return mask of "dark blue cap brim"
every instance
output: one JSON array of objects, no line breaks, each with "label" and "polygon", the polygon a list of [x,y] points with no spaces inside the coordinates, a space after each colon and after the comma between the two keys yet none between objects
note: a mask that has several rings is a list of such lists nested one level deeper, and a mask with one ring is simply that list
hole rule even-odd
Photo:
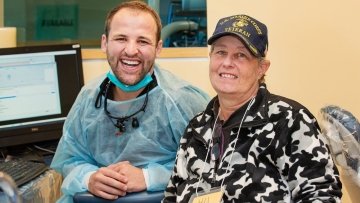
[{"label": "dark blue cap brim", "polygon": [[246,47],[253,55],[257,57],[261,56],[261,55],[257,49],[256,51],[250,48],[251,47],[256,47],[250,43],[249,43],[247,39],[241,35],[233,32],[223,32],[214,35],[209,38],[207,42],[209,44],[207,45],[212,45],[215,41],[221,37],[225,36],[230,35],[237,37],[246,45]]}]

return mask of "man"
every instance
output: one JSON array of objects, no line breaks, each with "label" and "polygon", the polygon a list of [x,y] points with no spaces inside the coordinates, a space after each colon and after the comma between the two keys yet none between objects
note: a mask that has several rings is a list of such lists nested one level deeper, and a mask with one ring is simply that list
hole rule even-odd
[{"label": "man", "polygon": [[138,1],[131,1],[119,5],[109,12],[105,25],[105,32],[102,36],[101,45],[102,50],[106,52],[111,71],[105,75],[87,84],[81,91],[68,116],[64,126],[63,133],[51,166],[64,176],[62,191],[65,196],[60,199],[65,201],[70,200],[75,193],[88,190],[94,195],[107,199],[115,199],[128,193],[146,190],[151,191],[164,190],[171,174],[180,138],[190,118],[204,109],[209,97],[202,91],[179,79],[170,73],[157,67],[154,63],[162,48],[162,42],[160,38],[161,25],[159,15],[146,4]]},{"label": "man", "polygon": [[287,98],[272,94],[268,91],[264,82],[264,76],[270,65],[270,61],[265,58],[267,53],[268,43],[267,29],[266,25],[247,15],[236,15],[220,19],[212,36],[207,43],[211,45],[210,58],[210,81],[217,94],[202,114],[198,114],[195,118],[191,120],[181,140],[173,173],[166,190],[164,202],[186,203],[191,202],[328,202],[340,202],[341,194],[341,185],[338,172],[331,158],[326,144],[322,139],[320,130],[316,120],[309,110],[297,102]]}]

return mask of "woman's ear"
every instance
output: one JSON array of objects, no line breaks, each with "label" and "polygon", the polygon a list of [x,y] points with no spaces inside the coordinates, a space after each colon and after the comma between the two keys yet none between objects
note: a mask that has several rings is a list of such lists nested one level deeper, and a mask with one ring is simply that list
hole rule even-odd
[{"label": "woman's ear", "polygon": [[260,68],[260,74],[261,76],[265,75],[265,74],[269,68],[270,66],[270,61],[266,59],[262,59],[260,62],[259,66]]}]

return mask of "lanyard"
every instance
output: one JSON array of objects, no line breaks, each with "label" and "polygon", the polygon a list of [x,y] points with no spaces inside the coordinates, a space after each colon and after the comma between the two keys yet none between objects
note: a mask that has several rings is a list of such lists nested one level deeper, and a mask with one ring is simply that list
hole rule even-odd
[{"label": "lanyard", "polygon": [[[210,150],[211,149],[213,148],[213,138],[215,126],[218,120],[221,110],[221,108],[219,108],[218,114],[215,120],[211,135],[211,139],[209,145],[204,162],[200,175],[200,177],[196,187],[196,196],[198,196],[198,188],[200,183],[202,179],[202,175],[204,171],[206,163]],[[226,173],[227,175],[230,165],[234,152],[236,148],[237,141],[239,137],[240,132],[243,122],[248,111],[251,107],[255,101],[255,97],[253,97],[250,101],[245,111],[238,128],[237,135],[235,139],[235,145],[231,153],[229,163],[226,169],[225,175]],[[221,183],[221,187],[220,185],[221,190],[223,190],[223,186],[225,178],[226,177],[224,177]],[[213,176],[215,177],[216,172],[217,171],[213,170]],[[222,160],[220,160],[220,165],[222,164]]]}]

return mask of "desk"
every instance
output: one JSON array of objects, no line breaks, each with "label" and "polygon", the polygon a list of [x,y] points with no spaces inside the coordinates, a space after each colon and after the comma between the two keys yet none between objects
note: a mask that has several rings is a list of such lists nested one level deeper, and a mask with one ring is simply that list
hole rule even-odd
[{"label": "desk", "polygon": [[[19,192],[23,199],[23,203],[51,203],[56,202],[56,201],[61,195],[60,189],[62,182],[62,176],[58,173],[51,169],[50,169],[38,177],[20,188],[19,187]],[[0,202],[4,203],[8,202],[6,197],[2,194],[1,196],[0,194]]]}]

